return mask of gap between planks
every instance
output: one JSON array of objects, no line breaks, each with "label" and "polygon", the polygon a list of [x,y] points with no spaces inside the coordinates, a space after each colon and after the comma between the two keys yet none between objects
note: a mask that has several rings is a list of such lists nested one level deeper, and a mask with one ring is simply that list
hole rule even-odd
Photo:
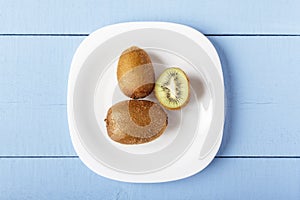
[{"label": "gap between planks", "polygon": [[[75,155],[73,156],[60,156],[52,155],[34,156],[26,156],[20,155],[22,156],[0,156],[0,159],[76,159],[80,157]],[[223,159],[289,159],[293,158],[300,159],[300,156],[217,156],[214,158]]]},{"label": "gap between planks", "polygon": [[[300,35],[300,34],[267,34],[261,33],[263,34],[203,34],[206,36],[212,37],[217,36],[217,37],[221,36],[233,37],[237,36],[254,37],[299,37]],[[73,34],[65,33],[52,33],[48,34],[44,33],[38,33],[34,34],[28,33],[23,33],[7,34],[3,33],[5,34],[0,34],[0,38],[2,36],[31,36],[41,36],[52,37],[56,37],[75,36],[80,37],[84,36],[88,36],[90,34],[84,33]]]}]

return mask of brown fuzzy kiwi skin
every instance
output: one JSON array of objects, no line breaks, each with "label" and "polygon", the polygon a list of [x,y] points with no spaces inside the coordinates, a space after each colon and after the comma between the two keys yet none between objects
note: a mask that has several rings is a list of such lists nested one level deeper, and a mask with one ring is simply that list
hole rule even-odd
[{"label": "brown fuzzy kiwi skin", "polygon": [[[139,48],[135,46],[133,46],[123,51],[120,57],[118,62],[117,73],[117,79],[119,83],[120,88],[125,95],[131,98],[136,99],[143,98],[147,96],[153,91],[155,84],[155,78],[153,66],[151,60],[149,56],[144,50]],[[126,73],[131,71],[133,68],[142,66],[146,65],[151,67],[152,69],[150,73],[144,78],[149,80],[150,83],[145,84],[141,84],[141,86],[137,88],[131,89],[133,88],[128,88],[128,85],[120,85],[120,80]]]},{"label": "brown fuzzy kiwi skin", "polygon": [[[106,119],[105,119],[107,131],[109,137],[116,142],[123,144],[129,144],[127,145],[138,144],[147,143],[154,140],[155,139],[162,135],[166,128],[168,124],[168,118],[166,114],[166,120],[165,124],[157,134],[153,136],[148,138],[144,138],[134,137],[126,134],[121,131],[123,130],[118,129],[118,125],[117,127],[116,122],[113,118],[112,115],[112,109],[111,107],[108,111]],[[135,118],[137,119],[144,120],[143,118],[139,117]],[[147,123],[149,122],[145,122],[141,121],[140,123]],[[130,114],[135,115],[134,111]],[[136,100],[131,100],[134,101],[138,101]]]},{"label": "brown fuzzy kiwi skin", "polygon": [[155,84],[153,83],[148,83],[150,84],[146,84],[138,88],[130,95],[128,93],[127,97],[129,95],[130,98],[136,99],[143,98],[147,96],[153,91]]},{"label": "brown fuzzy kiwi skin", "polygon": [[184,71],[179,68],[176,69],[180,69],[178,70],[182,71],[186,78],[188,83],[188,98],[185,103],[181,106],[176,108],[172,108],[167,106],[162,103],[158,97],[157,92],[155,89],[154,92],[156,98],[163,107],[169,110],[179,110],[186,106],[189,103],[190,99],[190,81],[188,77]]}]

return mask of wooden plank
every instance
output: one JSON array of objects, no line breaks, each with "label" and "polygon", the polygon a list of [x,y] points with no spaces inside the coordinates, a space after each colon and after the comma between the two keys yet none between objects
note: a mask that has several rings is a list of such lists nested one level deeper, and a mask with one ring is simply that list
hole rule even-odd
[{"label": "wooden plank", "polygon": [[300,43],[300,37],[209,37],[216,48],[221,59],[225,81],[226,94],[227,98],[227,112],[223,142],[219,154],[224,155],[299,155],[300,139],[299,135],[300,131],[299,124],[300,109],[299,102],[300,96],[299,91],[300,77],[300,58],[297,54]]},{"label": "wooden plank", "polygon": [[1,75],[0,82],[0,127],[1,141],[0,149],[1,155],[37,155],[75,154],[69,136],[66,109],[66,100],[68,73],[72,57],[77,47],[83,38],[63,37],[45,38],[27,37],[21,38],[15,37],[9,38],[3,36],[0,40],[0,64],[0,71]]},{"label": "wooden plank", "polygon": [[211,165],[202,172],[183,180],[160,184],[137,184],[123,183],[107,179],[97,175],[84,166],[82,162],[78,159],[0,159],[0,199],[7,199],[100,199],[143,199],[147,200],[158,199],[164,200],[171,199],[177,200],[188,199],[274,199],[300,199],[300,159],[215,159]]},{"label": "wooden plank", "polygon": [[93,0],[85,1],[62,0],[43,1],[29,0],[23,1],[9,0],[1,0],[0,3],[0,33],[5,34],[27,33],[31,34],[38,33],[65,33],[69,34],[80,33],[90,33],[95,30],[106,25],[116,23],[130,21],[168,21],[180,23],[192,26],[202,31],[207,34],[300,34],[300,16],[299,12],[300,2],[296,0],[280,0],[276,1],[268,0],[264,0],[254,3],[250,0],[244,1],[235,0],[223,1],[195,1],[191,0],[185,1],[178,0],[172,1],[163,1],[159,0],[147,1],[137,1],[139,0],[125,1]]},{"label": "wooden plank", "polygon": [[[300,80],[300,58],[298,54],[300,50],[300,37],[210,37],[219,52],[223,66],[226,85],[226,91],[228,100],[226,122],[223,143],[218,155],[300,155],[300,135],[299,120],[300,108],[299,104],[300,94],[299,90]],[[71,144],[67,126],[66,105],[66,92],[69,67],[74,51],[84,37],[0,37],[0,66],[1,70],[0,87],[0,155],[76,155]]]}]

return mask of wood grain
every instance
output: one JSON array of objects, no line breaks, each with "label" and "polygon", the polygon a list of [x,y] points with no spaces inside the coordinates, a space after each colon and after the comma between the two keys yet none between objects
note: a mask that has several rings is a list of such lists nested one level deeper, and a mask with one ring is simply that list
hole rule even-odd
[{"label": "wood grain", "polygon": [[300,16],[299,12],[300,2],[296,0],[263,0],[254,3],[250,0],[243,1],[235,0],[224,1],[220,0],[212,1],[196,1],[192,0],[184,1],[179,0],[171,1],[163,1],[159,0],[145,1],[132,0],[128,1],[92,0],[85,1],[75,0],[60,0],[44,1],[28,0],[24,1],[10,0],[0,0],[0,33],[5,34],[32,34],[39,33],[48,34],[52,33],[75,34],[90,33],[95,30],[109,24],[131,21],[170,21],[185,24],[194,27],[207,34],[300,34]]},{"label": "wood grain", "polygon": [[0,159],[1,172],[0,175],[0,199],[60,199],[107,199],[120,200],[139,199],[150,200],[154,199],[167,200],[172,199],[176,200],[189,199],[295,199],[300,199],[300,159],[215,159],[210,166],[203,171],[189,178],[178,181],[160,184],[132,184],[113,181],[102,177],[95,174],[83,165],[79,159],[75,158],[69,159]]},{"label": "wood grain", "polygon": [[68,132],[68,127],[66,111],[66,100],[67,84],[69,68],[72,57],[75,50],[83,38],[61,38],[17,37],[8,38],[3,36],[0,40],[0,70],[1,74],[0,83],[0,123],[1,145],[0,149],[1,155],[28,155],[59,154],[74,155],[74,151],[70,139]]},{"label": "wood grain", "polygon": [[[300,0],[276,0],[246,1],[232,0],[197,1],[193,0],[154,1],[66,0],[35,1],[0,0],[0,183],[0,199],[112,199],[116,200],[137,199],[185,200],[190,199],[300,199],[300,129],[299,125],[300,109],[299,103],[300,95],[300,19]],[[116,182],[97,175],[84,166],[73,149],[68,130],[66,110],[66,99],[68,72],[73,54],[82,40],[93,31],[104,26],[127,21],[167,21],[189,25],[206,34],[216,47],[220,56],[224,72],[227,100],[224,136],[221,148],[216,159],[203,171],[187,179],[163,184],[133,184]]]},{"label": "wood grain", "polygon": [[[300,156],[300,140],[299,115],[300,111],[299,100],[300,70],[299,65],[300,37],[209,37],[219,52],[223,66],[227,99],[225,129],[223,143],[218,155],[263,155]],[[73,54],[84,37],[0,37],[0,66],[1,70],[0,87],[0,132],[1,136],[0,145],[0,155],[75,155],[69,136],[66,111],[66,93],[69,68]]]},{"label": "wood grain", "polygon": [[[90,0],[86,1],[59,0],[47,1],[15,1],[0,0],[0,180],[0,199],[163,199],[300,199],[300,130],[299,126],[300,108],[299,104],[300,94],[300,67],[300,29],[299,12],[300,2],[295,0],[264,0],[257,2],[232,0],[226,1],[157,1],[142,2],[137,0],[127,1]],[[72,57],[78,45],[91,32],[106,25],[129,21],[169,21],[189,25],[208,35],[220,54],[224,72],[227,99],[224,138],[218,156],[207,169],[187,179],[163,184],[134,184],[122,183],[106,179],[91,172],[79,159],[73,149],[68,132],[66,109],[66,97],[68,73]]]}]

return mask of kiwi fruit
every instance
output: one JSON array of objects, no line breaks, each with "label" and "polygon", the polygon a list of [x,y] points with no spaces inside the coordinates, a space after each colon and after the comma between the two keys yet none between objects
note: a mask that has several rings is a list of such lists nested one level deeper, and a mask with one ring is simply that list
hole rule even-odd
[{"label": "kiwi fruit", "polygon": [[170,110],[175,110],[180,109],[188,103],[190,96],[190,87],[189,80],[187,76],[184,71],[179,68],[175,67],[174,67],[166,69],[161,75],[160,75],[155,84],[155,95],[159,102],[166,108]]},{"label": "kiwi fruit", "polygon": [[108,110],[106,119],[105,119],[108,136],[113,140],[120,143],[125,144],[137,144],[146,143],[151,141],[159,137],[164,132],[166,128],[168,123],[168,119],[167,115],[161,106],[151,101],[145,100],[125,100],[127,101],[122,101],[114,105]]},{"label": "kiwi fruit", "polygon": [[118,83],[121,90],[125,95],[131,98],[136,99],[143,98],[149,95],[153,91],[155,83],[155,78],[154,69],[152,63],[148,54],[144,50],[139,48],[135,46],[133,46],[123,51],[118,61],[117,74]]}]

